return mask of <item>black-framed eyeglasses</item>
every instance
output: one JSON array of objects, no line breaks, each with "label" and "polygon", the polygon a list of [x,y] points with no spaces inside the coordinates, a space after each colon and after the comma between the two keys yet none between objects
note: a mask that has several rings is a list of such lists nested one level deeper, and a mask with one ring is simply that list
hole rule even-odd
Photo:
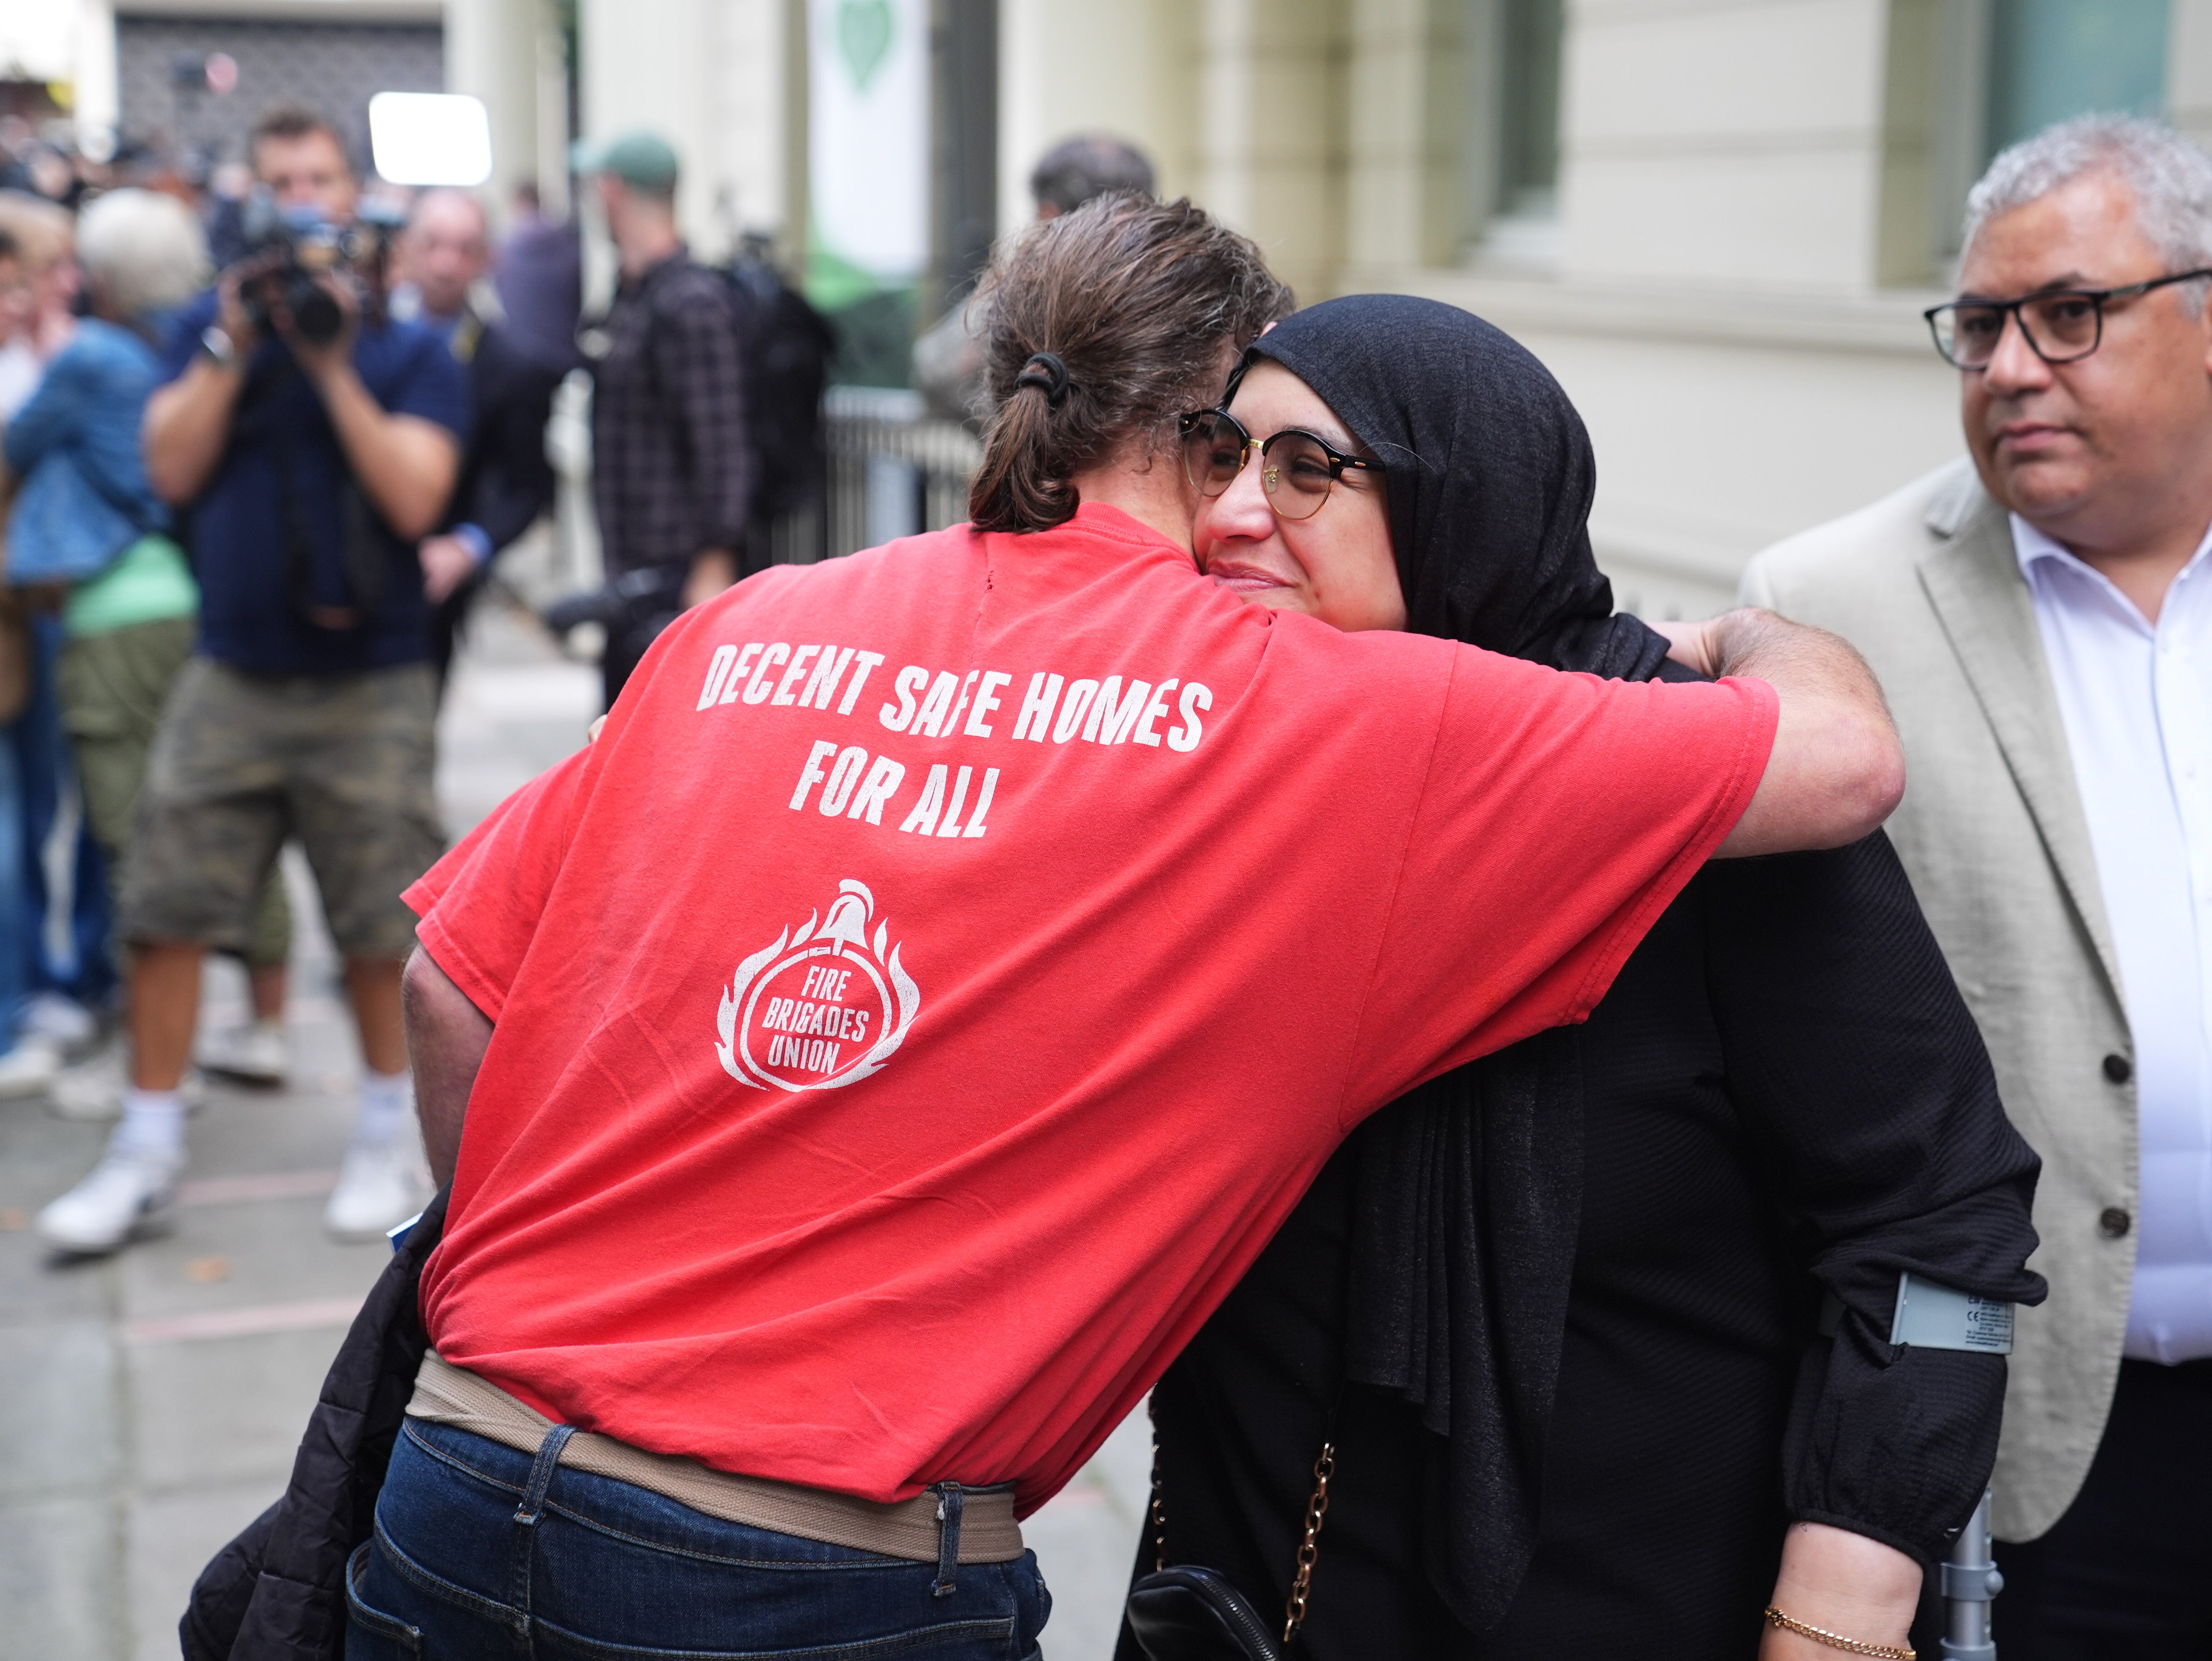
[{"label": "black-framed eyeglasses", "polygon": [[2011,301],[1963,300],[1930,307],[1923,313],[1940,354],[1957,368],[1971,371],[1984,370],[1996,354],[2008,315],[2014,319],[2031,349],[2048,364],[2073,362],[2091,356],[2100,347],[2105,305],[2111,301],[2131,299],[2162,287],[2212,277],[2212,269],[2201,268],[2116,288],[2053,289]]},{"label": "black-framed eyeglasses", "polygon": [[1193,486],[1206,497],[1218,497],[1233,484],[1255,451],[1261,457],[1261,482],[1271,508],[1280,520],[1300,520],[1313,516],[1321,508],[1334,483],[1348,469],[1375,470],[1378,463],[1342,453],[1314,433],[1288,427],[1260,441],[1225,410],[1215,409],[1186,413],[1177,418],[1186,470]]}]

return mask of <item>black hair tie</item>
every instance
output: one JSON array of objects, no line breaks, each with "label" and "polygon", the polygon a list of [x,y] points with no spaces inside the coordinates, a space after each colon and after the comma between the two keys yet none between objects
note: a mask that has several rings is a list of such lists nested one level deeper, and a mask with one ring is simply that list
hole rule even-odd
[{"label": "black hair tie", "polygon": [[1050,408],[1056,409],[1064,402],[1072,385],[1066,366],[1060,356],[1048,350],[1031,354],[1015,383],[1017,389],[1033,386],[1044,390]]}]

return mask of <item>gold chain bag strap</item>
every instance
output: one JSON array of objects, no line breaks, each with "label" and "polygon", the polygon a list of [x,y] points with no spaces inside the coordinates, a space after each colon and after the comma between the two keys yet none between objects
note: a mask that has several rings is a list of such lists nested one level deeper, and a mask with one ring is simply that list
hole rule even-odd
[{"label": "gold chain bag strap", "polygon": [[1334,1473],[1334,1452],[1333,1441],[1325,1441],[1314,1469],[1316,1485],[1307,1508],[1303,1541],[1299,1548],[1291,1590],[1287,1600],[1282,1643],[1287,1648],[1304,1623],[1313,1570],[1317,1561],[1317,1542],[1328,1506],[1328,1485]]},{"label": "gold chain bag strap", "polygon": [[1126,1612],[1128,1626],[1148,1661],[1279,1661],[1304,1623],[1334,1465],[1334,1433],[1324,1444],[1315,1466],[1316,1485],[1309,1502],[1290,1595],[1286,1601],[1279,1641],[1245,1597],[1218,1572],[1202,1566],[1167,1564],[1166,1518],[1155,1414],[1150,1512],[1155,1559],[1154,1572],[1139,1579],[1131,1590]]}]

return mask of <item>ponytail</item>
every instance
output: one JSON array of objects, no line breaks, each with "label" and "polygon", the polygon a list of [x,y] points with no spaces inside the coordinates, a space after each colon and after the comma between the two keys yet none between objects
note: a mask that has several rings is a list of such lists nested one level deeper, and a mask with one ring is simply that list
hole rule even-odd
[{"label": "ponytail", "polygon": [[1039,532],[1067,521],[1080,504],[1074,478],[1112,460],[1135,442],[1152,443],[1172,417],[1218,398],[1223,362],[1292,307],[1290,291],[1271,276],[1253,244],[1184,201],[1166,204],[1127,194],[1105,197],[1028,229],[1003,253],[975,302],[985,318],[984,356],[994,408],[969,500],[970,521],[981,531]]},{"label": "ponytail", "polygon": [[987,429],[982,460],[970,486],[969,518],[978,529],[1004,531],[1042,530],[1066,522],[1080,505],[1071,478],[1055,476],[1053,426],[1057,413],[1042,389],[1027,386],[998,405]]}]

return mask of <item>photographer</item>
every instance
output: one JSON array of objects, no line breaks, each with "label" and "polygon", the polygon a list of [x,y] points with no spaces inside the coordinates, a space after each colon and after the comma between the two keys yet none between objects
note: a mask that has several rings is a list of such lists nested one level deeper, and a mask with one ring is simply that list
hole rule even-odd
[{"label": "photographer", "polygon": [[469,416],[465,373],[434,332],[384,315],[381,243],[356,223],[356,183],[337,134],[311,111],[280,106],[256,125],[251,154],[272,218],[250,254],[176,319],[143,425],[144,463],[155,491],[178,508],[203,598],[198,646],[165,706],[125,863],[119,931],[131,944],[131,1073],[122,1121],[99,1168],[39,1219],[47,1239],[76,1251],[111,1250],[161,1219],[184,1163],[181,1082],[198,1010],[201,958],[210,946],[240,946],[252,898],[289,835],[302,840],[344,968],[365,1065],[356,1133],[325,1220],[343,1237],[376,1233],[414,1210],[421,1193],[398,1003],[399,972],[413,930],[398,896],[443,847],[432,792],[433,699],[419,539],[435,527],[453,488]]},{"label": "photographer", "polygon": [[577,171],[593,177],[620,262],[620,280],[610,313],[586,338],[596,344],[592,423],[594,494],[611,605],[588,612],[608,628],[602,674],[609,708],[653,639],[683,609],[710,598],[736,581],[753,485],[737,313],[727,281],[693,260],[677,231],[673,203],[679,163],[669,144],[649,133],[631,131],[600,147],[579,146]]}]

